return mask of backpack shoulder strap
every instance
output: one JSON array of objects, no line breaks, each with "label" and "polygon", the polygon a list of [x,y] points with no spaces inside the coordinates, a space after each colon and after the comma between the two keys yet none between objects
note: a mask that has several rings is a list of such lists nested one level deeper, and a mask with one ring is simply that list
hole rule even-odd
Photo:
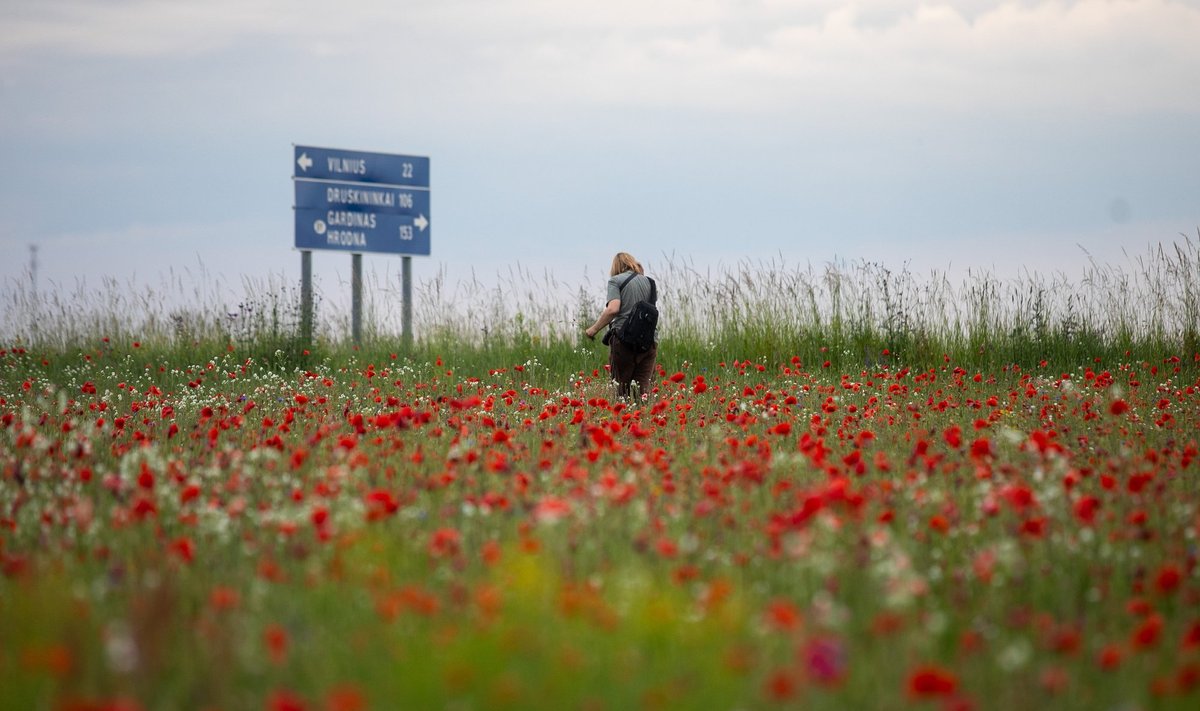
[{"label": "backpack shoulder strap", "polygon": [[651,304],[656,304],[656,285],[655,281],[651,277],[647,277],[651,284],[651,289],[649,299],[648,299]]},{"label": "backpack shoulder strap", "polygon": [[618,287],[619,293],[623,291],[624,287],[635,277],[637,276],[637,272],[633,272],[620,283]]}]

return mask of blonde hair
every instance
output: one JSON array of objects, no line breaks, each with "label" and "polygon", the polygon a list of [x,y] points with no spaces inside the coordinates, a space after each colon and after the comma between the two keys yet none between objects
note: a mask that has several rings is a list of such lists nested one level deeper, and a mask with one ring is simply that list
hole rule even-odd
[{"label": "blonde hair", "polygon": [[618,252],[613,259],[610,276],[615,276],[631,270],[639,274],[645,274],[642,266],[631,254],[624,252]]}]

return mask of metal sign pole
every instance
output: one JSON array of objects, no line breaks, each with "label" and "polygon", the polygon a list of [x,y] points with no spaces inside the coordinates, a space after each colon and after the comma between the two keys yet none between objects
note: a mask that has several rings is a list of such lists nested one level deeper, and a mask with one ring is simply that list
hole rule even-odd
[{"label": "metal sign pole", "polygon": [[312,276],[312,250],[301,250],[301,338],[306,346],[311,347],[313,332],[313,299]]},{"label": "metal sign pole", "polygon": [[361,345],[362,339],[362,253],[352,253],[352,338],[355,345]]},{"label": "metal sign pole", "polygon": [[412,258],[408,256],[402,256],[402,314],[403,344],[406,349],[411,349],[413,341],[412,322],[412,279],[411,266]]}]

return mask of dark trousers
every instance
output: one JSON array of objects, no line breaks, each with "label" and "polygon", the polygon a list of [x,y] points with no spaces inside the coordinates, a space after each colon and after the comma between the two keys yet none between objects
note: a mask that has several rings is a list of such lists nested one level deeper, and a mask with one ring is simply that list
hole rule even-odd
[{"label": "dark trousers", "polygon": [[613,337],[610,342],[610,360],[611,376],[617,384],[617,395],[622,398],[629,397],[631,393],[631,384],[636,383],[638,396],[651,393],[653,380],[656,372],[656,361],[657,349],[656,345],[646,352],[638,352],[622,342],[617,338]]}]

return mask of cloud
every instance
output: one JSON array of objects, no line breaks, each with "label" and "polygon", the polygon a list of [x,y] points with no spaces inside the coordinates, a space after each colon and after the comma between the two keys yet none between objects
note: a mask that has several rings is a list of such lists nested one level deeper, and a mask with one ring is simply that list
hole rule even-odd
[{"label": "cloud", "polygon": [[399,110],[411,104],[411,89],[456,109],[518,115],[552,102],[558,110],[653,108],[756,113],[812,113],[839,122],[855,111],[920,108],[944,111],[1124,111],[1200,111],[1200,92],[1188,90],[1200,70],[1200,6],[1168,0],[1080,0],[1073,2],[858,0],[707,0],[564,2],[560,0],[446,0],[436,3],[368,1],[333,3],[304,0],[110,0],[106,2],[67,0],[4,9],[7,31],[0,40],[0,67],[38,57],[159,58],[224,55],[244,66],[263,53],[293,52],[315,64],[334,58],[360,68],[341,77],[347,91],[376,92],[378,106]]},{"label": "cloud", "polygon": [[53,1],[6,8],[5,23],[9,29],[0,43],[0,56],[10,61],[26,53],[59,53],[87,57],[150,57],[168,54],[188,54],[218,50],[239,34],[259,31],[266,19],[263,3],[240,3],[221,0],[205,3],[142,0],[89,2],[85,0]]},{"label": "cloud", "polygon": [[830,104],[835,112],[867,107],[920,107],[964,111],[1077,110],[1081,107],[1120,112],[1200,110],[1200,93],[1185,89],[1200,72],[1200,45],[1192,40],[1200,31],[1200,8],[1156,0],[1090,1],[1073,4],[1001,5],[965,13],[950,5],[903,3],[850,3],[836,5],[816,21],[764,5],[748,18],[718,18],[702,23],[681,22],[643,32],[635,27],[560,38],[548,33],[525,45],[512,48],[501,84],[509,90],[532,84],[531,96],[568,96],[578,101],[604,105],[643,105],[751,111],[821,111]]}]

